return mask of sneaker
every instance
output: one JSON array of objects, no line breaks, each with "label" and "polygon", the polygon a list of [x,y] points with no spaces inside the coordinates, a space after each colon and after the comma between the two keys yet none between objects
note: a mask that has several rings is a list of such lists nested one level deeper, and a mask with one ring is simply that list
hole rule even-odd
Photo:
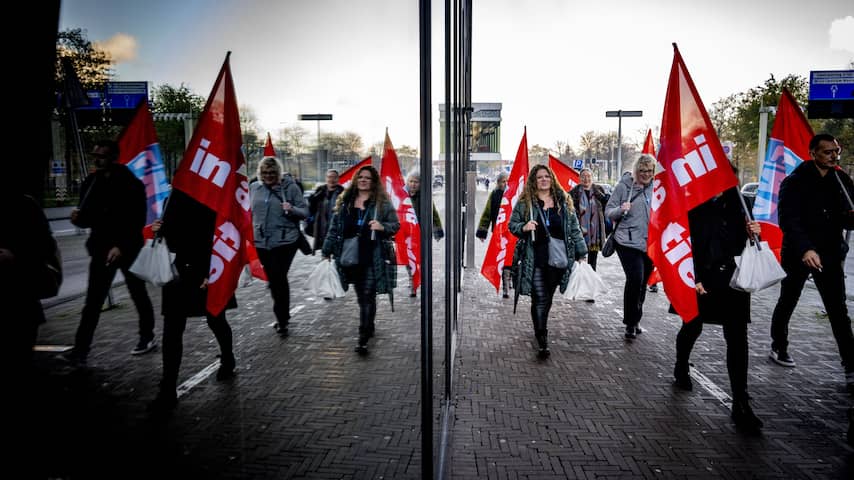
[{"label": "sneaker", "polygon": [[650,285],[648,289],[650,293],[657,293],[658,291],[658,285],[656,284],[652,284],[654,285]]},{"label": "sneaker", "polygon": [[234,357],[232,356],[229,358],[220,358],[220,366],[218,370],[216,375],[216,379],[221,381],[230,379],[234,377],[235,373],[235,367],[236,363]]},{"label": "sneaker", "polygon": [[141,340],[137,345],[131,352],[131,355],[142,355],[149,352],[154,351],[157,347],[157,341],[153,339],[148,341]]},{"label": "sneaker", "polygon": [[285,325],[279,324],[281,323],[276,323],[274,326],[275,331],[279,334],[280,337],[288,337],[289,335],[288,327],[285,323]]},{"label": "sneaker", "polygon": [[789,367],[795,367],[796,364],[792,358],[787,352],[786,350],[778,350],[772,348],[772,349],[769,355],[769,358],[776,363],[782,366]]},{"label": "sneaker", "polygon": [[509,294],[508,293],[504,293],[502,296],[502,298],[507,299],[509,298]]},{"label": "sneaker", "polygon": [[681,368],[678,364],[674,369],[674,378],[673,385],[683,390],[688,391],[692,391],[693,385],[690,375],[689,371],[690,372],[689,368]]},{"label": "sneaker", "polygon": [[638,335],[642,334],[643,333],[643,329],[641,327],[637,326],[635,328],[635,334]]},{"label": "sneaker", "polygon": [[636,337],[635,327],[631,326],[627,326],[625,332],[625,338],[628,339],[635,339]]}]

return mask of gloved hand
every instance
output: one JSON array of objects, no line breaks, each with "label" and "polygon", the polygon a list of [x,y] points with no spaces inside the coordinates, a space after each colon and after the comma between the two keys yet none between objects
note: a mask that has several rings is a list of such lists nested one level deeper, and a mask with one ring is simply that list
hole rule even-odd
[{"label": "gloved hand", "polygon": [[485,240],[487,237],[488,232],[484,229],[478,229],[476,232],[476,238],[478,238],[482,240]]},{"label": "gloved hand", "polygon": [[444,237],[444,233],[443,229],[439,228],[435,229],[434,228],[433,235],[434,239],[438,241],[442,239]]}]

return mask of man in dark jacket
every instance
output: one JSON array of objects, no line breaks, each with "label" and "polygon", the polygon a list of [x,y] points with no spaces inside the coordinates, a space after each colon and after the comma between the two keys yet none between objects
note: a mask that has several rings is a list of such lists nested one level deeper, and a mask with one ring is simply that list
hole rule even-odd
[{"label": "man in dark jacket", "polygon": [[854,194],[854,183],[848,175],[838,169],[837,165],[841,149],[833,135],[820,134],[813,137],[809,145],[811,161],[803,162],[782,183],[780,188],[779,213],[780,226],[783,232],[782,265],[787,274],[783,281],[779,299],[773,313],[771,331],[772,342],[770,358],[782,366],[794,367],[795,363],[788,352],[788,324],[807,277],[811,275],[823,301],[846,372],[846,382],[849,388],[854,388],[854,339],[846,305],[843,264],[847,249],[841,230],[854,228],[851,199]]},{"label": "man in dark jacket", "polygon": [[309,219],[306,226],[305,233],[314,237],[313,250],[318,250],[322,248],[328,228],[338,197],[344,189],[339,183],[339,172],[334,169],[329,169],[326,174],[326,183],[318,186],[310,197],[308,202],[309,212]]},{"label": "man in dark jacket", "polygon": [[111,140],[101,140],[96,143],[91,154],[96,170],[85,179],[81,189],[80,207],[71,212],[71,222],[78,227],[92,229],[86,245],[90,258],[89,277],[85,304],[77,331],[73,350],[65,355],[66,359],[77,365],[85,364],[99,319],[101,309],[110,289],[117,270],[121,269],[130,295],[136,306],[139,316],[139,343],[131,353],[136,355],[148,352],[155,349],[153,308],[143,281],[130,273],[129,269],[144,243],[143,230],[146,220],[146,197],[144,185],[126,166],[116,163],[119,155],[119,145]]}]

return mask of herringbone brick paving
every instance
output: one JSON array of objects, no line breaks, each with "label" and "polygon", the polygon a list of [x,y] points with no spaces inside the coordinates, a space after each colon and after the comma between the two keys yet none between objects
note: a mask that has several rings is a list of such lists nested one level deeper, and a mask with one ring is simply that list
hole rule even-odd
[{"label": "herringbone brick paving", "polygon": [[[675,391],[670,384],[679,319],[667,314],[664,293],[648,294],[644,318],[645,333],[631,343],[624,340],[620,321],[622,274],[616,257],[601,261],[600,271],[613,290],[594,304],[557,299],[550,319],[551,359],[536,360],[527,297],[513,316],[512,300],[502,300],[474,268],[466,269],[455,372],[454,419],[449,464],[451,478],[851,478],[854,451],[845,444],[845,410],[853,401],[846,391],[835,345],[815,290],[806,288],[791,325],[791,350],[798,368],[785,369],[767,361],[769,319],[778,288],[754,296],[750,341],[750,388],[755,409],[766,425],[761,436],[750,437],[736,431],[729,418],[729,408],[696,380],[694,392]],[[182,396],[172,419],[154,421],[144,407],[155,394],[161,366],[160,353],[130,357],[136,338],[136,315],[123,287],[115,290],[122,307],[103,313],[87,372],[70,370],[49,353],[37,352],[37,386],[32,397],[39,415],[32,427],[42,433],[42,457],[31,476],[62,478],[419,478],[421,465],[419,299],[408,298],[406,280],[397,288],[394,314],[383,296],[378,309],[377,334],[368,357],[360,358],[353,351],[358,319],[354,295],[331,302],[312,297],[299,285],[319,258],[298,255],[290,274],[294,314],[289,338],[282,340],[273,333],[269,295],[260,281],[238,290],[239,309],[229,312],[239,369],[235,380],[220,383],[208,376]],[[728,395],[729,391],[721,327],[706,325],[691,357],[697,371]],[[188,321],[181,382],[216,363],[217,345],[202,318]],[[434,267],[434,432],[437,428],[443,377],[443,268]],[[79,319],[81,300],[50,308],[39,344],[69,344]],[[478,267],[486,246],[477,242]],[[152,289],[155,306],[160,295]]]}]

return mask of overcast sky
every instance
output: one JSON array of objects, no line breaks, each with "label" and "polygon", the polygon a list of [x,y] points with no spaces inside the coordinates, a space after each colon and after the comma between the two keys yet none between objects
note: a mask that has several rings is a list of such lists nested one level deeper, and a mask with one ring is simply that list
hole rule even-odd
[{"label": "overcast sky", "polygon": [[[854,3],[850,0],[646,0],[559,1],[473,0],[473,101],[502,103],[502,156],[511,159],[526,124],[529,144],[553,147],[556,141],[567,141],[576,148],[584,131],[617,131],[616,119],[605,119],[605,110],[643,110],[643,117],[623,119],[623,136],[643,141],[640,132],[660,125],[667,80],[672,60],[672,41],[677,43],[707,108],[718,99],[760,84],[772,74],[780,78],[789,74],[808,76],[810,70],[846,70],[854,59]],[[275,134],[283,126],[301,124],[315,137],[317,122],[298,122],[299,113],[332,113],[335,120],[320,123],[323,130],[358,132],[367,146],[382,141],[386,126],[395,145],[419,146],[418,2],[414,0],[142,0],[63,0],[59,29],[84,28],[92,42],[99,42],[118,59],[116,80],[188,85],[195,92],[207,97],[227,51],[232,51],[231,64],[239,104],[253,107],[262,130]],[[433,1],[433,82],[434,158],[438,153],[438,104],[444,101],[443,1]]]}]

